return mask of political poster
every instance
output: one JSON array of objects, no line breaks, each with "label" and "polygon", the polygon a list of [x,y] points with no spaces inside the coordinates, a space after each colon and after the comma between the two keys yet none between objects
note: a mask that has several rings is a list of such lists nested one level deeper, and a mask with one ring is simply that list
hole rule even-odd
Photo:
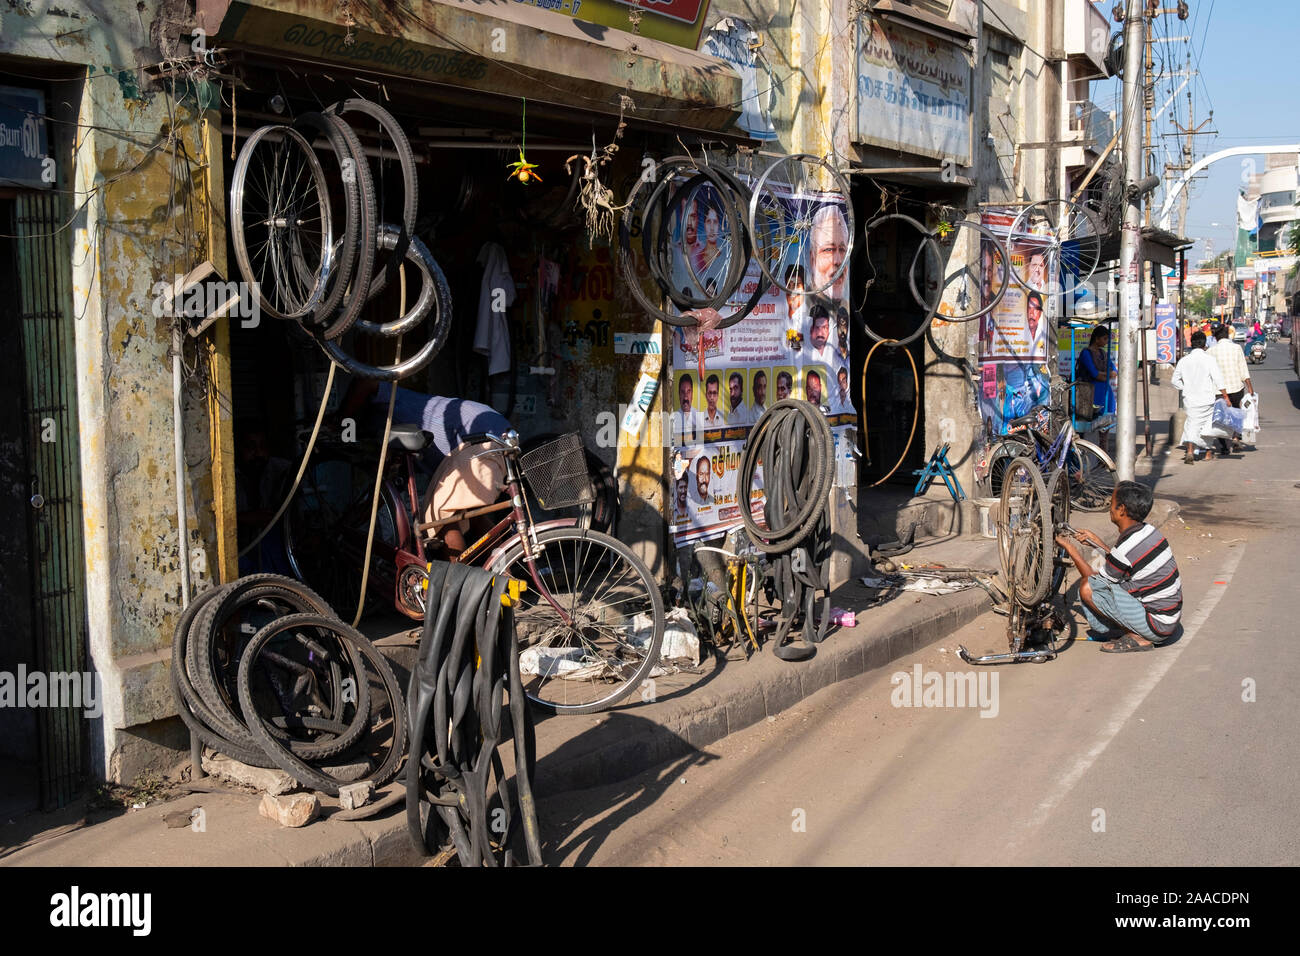
[{"label": "political poster", "polygon": [[[847,228],[842,199],[786,195],[782,199],[796,205],[812,226],[805,242],[790,243],[774,270],[789,292],[767,281],[753,261],[734,295],[717,311],[730,316],[764,286],[754,312],[731,328],[702,331],[692,328],[673,328],[669,362],[670,436],[673,462],[670,529],[677,545],[718,536],[741,524],[742,507],[762,514],[761,469],[750,502],[739,501],[738,480],[741,455],[752,426],[773,402],[793,397],[818,405],[836,436],[837,449],[844,443],[843,431],[857,423],[850,379],[847,267],[833,285],[828,282],[843,261],[847,246]],[[668,225],[674,282],[695,294],[723,271],[730,251],[717,236],[727,234],[725,218],[715,219],[708,190],[694,192],[698,207],[670,210]],[[805,294],[805,289],[827,286],[820,295]]]}]

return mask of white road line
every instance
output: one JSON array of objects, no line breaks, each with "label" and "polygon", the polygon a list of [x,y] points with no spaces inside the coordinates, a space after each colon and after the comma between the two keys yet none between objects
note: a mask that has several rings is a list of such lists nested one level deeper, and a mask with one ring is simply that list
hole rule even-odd
[{"label": "white road line", "polygon": [[1216,578],[1224,583],[1210,585],[1196,611],[1183,619],[1183,635],[1179,641],[1167,648],[1155,651],[1159,656],[1145,677],[1135,684],[1091,746],[1059,780],[1050,794],[1039,803],[1017,837],[1008,844],[1007,851],[1013,850],[1033,830],[1041,826],[1091,767],[1162,678],[1167,673],[1213,611],[1228,588],[1246,548],[1242,547],[1232,549],[1226,557],[1224,566]]}]

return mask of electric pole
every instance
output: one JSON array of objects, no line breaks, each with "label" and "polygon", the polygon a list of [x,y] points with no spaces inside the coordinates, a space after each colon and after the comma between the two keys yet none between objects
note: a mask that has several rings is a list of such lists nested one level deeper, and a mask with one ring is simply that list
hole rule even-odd
[{"label": "electric pole", "polygon": [[1126,0],[1125,9],[1122,140],[1125,183],[1124,215],[1121,229],[1120,274],[1121,295],[1119,321],[1116,466],[1119,480],[1133,480],[1135,474],[1137,341],[1140,330],[1140,229],[1142,197],[1137,183],[1143,176],[1142,108],[1138,92],[1142,85],[1146,24],[1143,0]]}]

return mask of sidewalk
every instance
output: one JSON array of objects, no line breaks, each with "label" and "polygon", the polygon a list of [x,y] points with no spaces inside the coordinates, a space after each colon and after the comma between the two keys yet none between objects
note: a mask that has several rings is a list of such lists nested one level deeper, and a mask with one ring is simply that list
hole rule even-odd
[{"label": "sidewalk", "polygon": [[[669,760],[709,761],[708,745],[782,711],[826,686],[887,665],[952,633],[990,608],[985,591],[972,588],[938,597],[905,592],[858,614],[856,627],[833,629],[812,660],[788,663],[775,659],[769,647],[749,660],[710,659],[696,672],[656,678],[657,701],[631,704],[606,713],[582,717],[544,718],[537,723],[538,763],[534,791],[548,796],[620,781]],[[285,829],[258,814],[259,795],[192,794],[58,836],[4,857],[0,865],[75,866],[155,865],[320,866],[382,866],[419,864],[407,837],[404,803],[371,820],[350,822],[330,818],[337,802],[322,796],[322,819],[300,829]],[[997,568],[996,541],[982,538],[954,537],[922,544],[897,561],[912,564],[939,563],[953,567]],[[834,606],[862,611],[875,593],[853,581],[834,592]],[[383,643],[403,682],[416,651],[413,645],[398,636]],[[163,817],[202,806],[207,830],[168,829]],[[1071,523],[1107,534],[1112,532],[1106,514],[1079,514]],[[1158,500],[1151,521],[1161,523],[1177,512],[1171,503]],[[543,833],[543,840],[552,841],[561,835]]]}]

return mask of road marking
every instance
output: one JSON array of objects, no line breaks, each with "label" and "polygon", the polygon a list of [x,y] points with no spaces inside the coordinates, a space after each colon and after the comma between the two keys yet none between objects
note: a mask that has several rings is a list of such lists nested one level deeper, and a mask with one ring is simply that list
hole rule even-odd
[{"label": "road marking", "polygon": [[1213,611],[1226,591],[1246,548],[1234,548],[1225,556],[1224,580],[1216,582],[1206,589],[1205,595],[1195,611],[1183,621],[1183,637],[1169,648],[1159,649],[1160,656],[1145,677],[1135,684],[1087,752],[1078,757],[1074,764],[1060,779],[1050,794],[1039,803],[1017,837],[1008,843],[1008,852],[1016,848],[1030,831],[1042,825],[1091,767],[1154,688],[1170,669]]}]

